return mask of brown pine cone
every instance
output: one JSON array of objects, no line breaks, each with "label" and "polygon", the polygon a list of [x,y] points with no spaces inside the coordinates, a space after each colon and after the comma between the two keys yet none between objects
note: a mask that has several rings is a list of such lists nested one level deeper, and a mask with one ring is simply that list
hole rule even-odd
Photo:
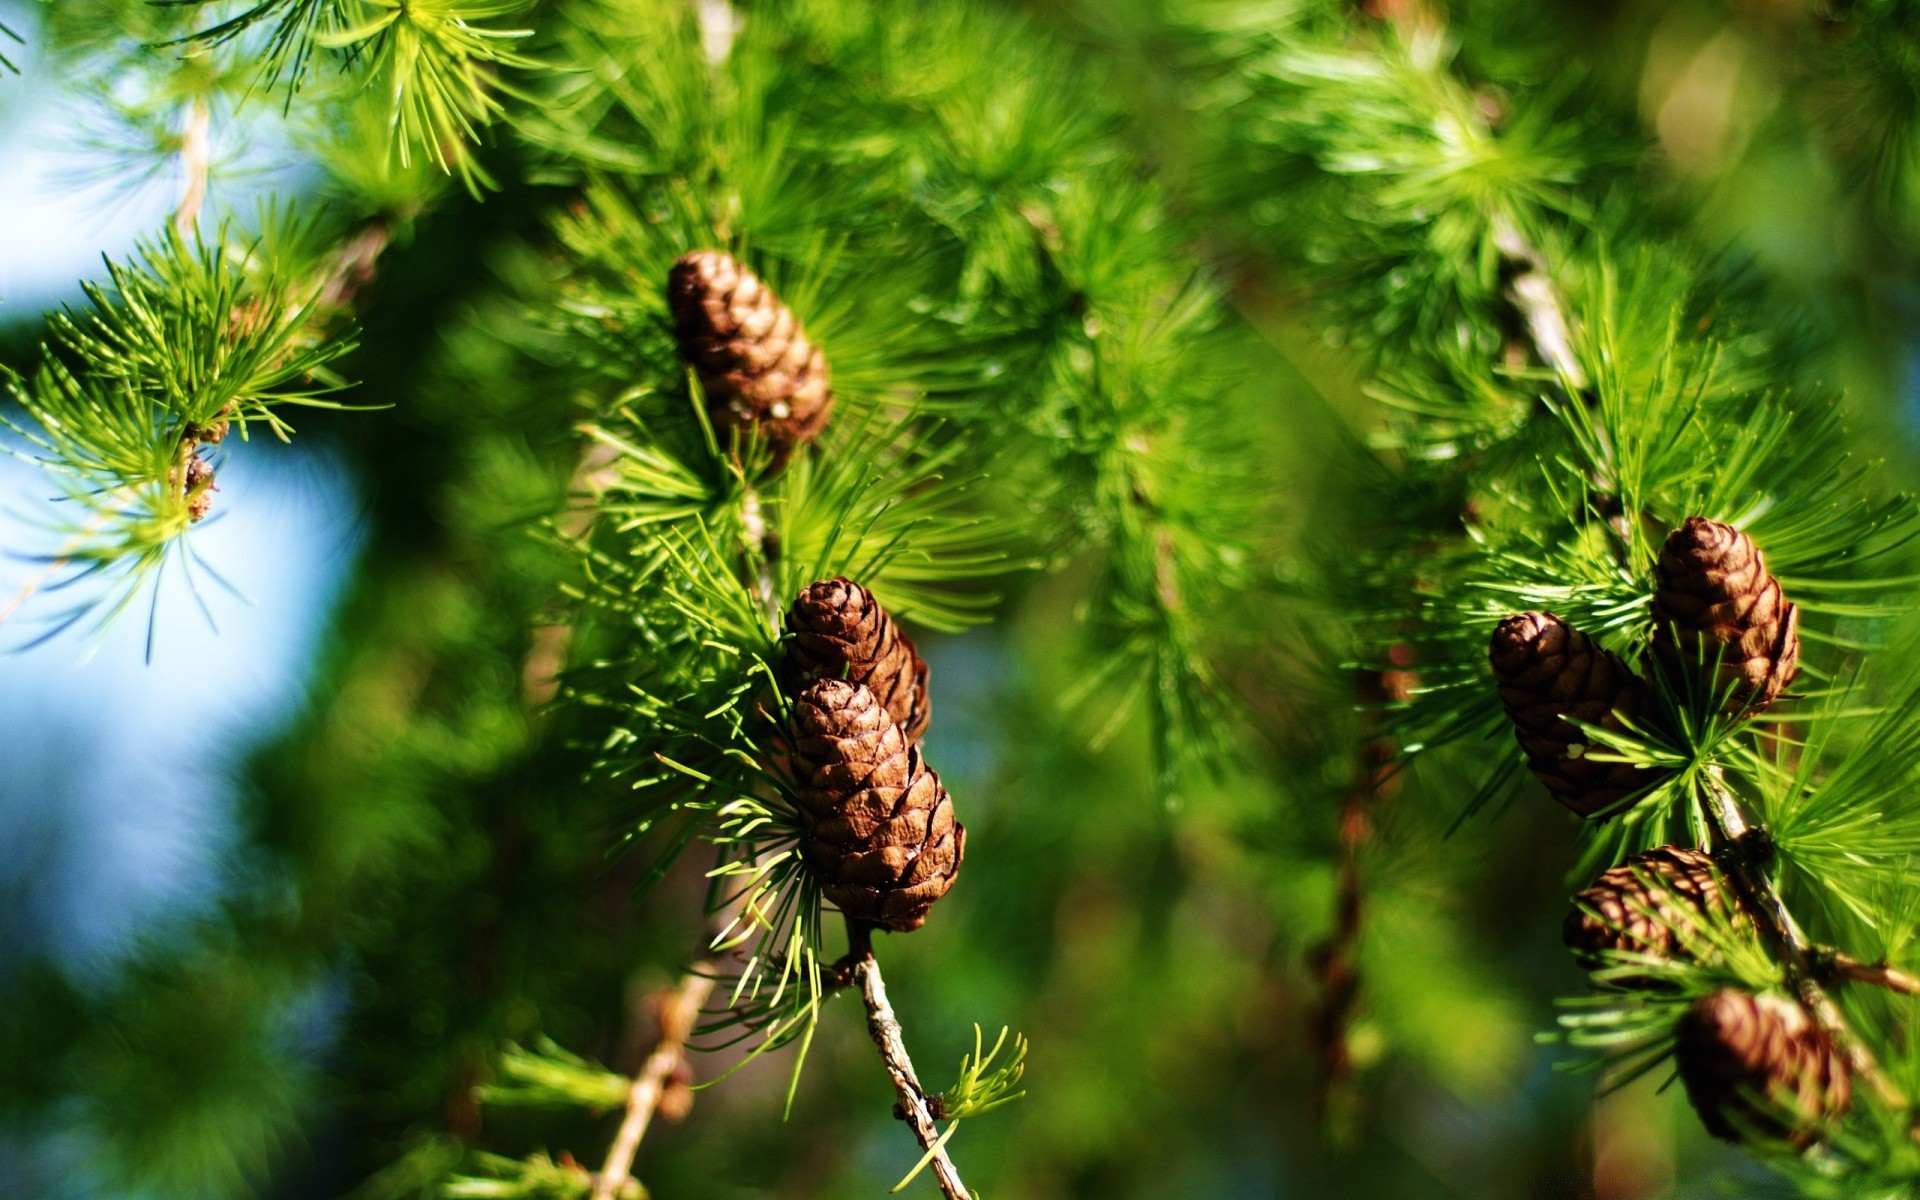
[{"label": "brown pine cone", "polygon": [[838,679],[823,679],[810,684],[794,701],[789,732],[805,860],[820,882],[825,896],[853,921],[900,932],[919,928],[932,905],[950,889],[964,854],[965,830],[955,819],[950,796],[868,687]]},{"label": "brown pine cone", "polygon": [[1581,816],[1592,816],[1654,780],[1653,774],[1629,764],[1588,760],[1586,734],[1565,719],[1570,717],[1612,731],[1625,731],[1622,718],[1631,718],[1647,708],[1644,686],[1617,656],[1550,613],[1525,613],[1505,618],[1491,636],[1490,657],[1500,695],[1530,768],[1558,801]]},{"label": "brown pine cone", "polygon": [[794,314],[749,268],[721,250],[700,250],[683,255],[670,270],[666,295],[682,355],[695,368],[717,427],[761,432],[779,463],[825,428],[833,402],[825,354],[807,338]]},{"label": "brown pine cone", "polygon": [[188,454],[185,466],[184,494],[189,517],[192,522],[202,521],[209,514],[213,501],[215,470],[208,461],[194,454]]},{"label": "brown pine cone", "polygon": [[1655,626],[1653,648],[1657,661],[1680,677],[1717,666],[1714,686],[1726,694],[1729,710],[1762,711],[1778,698],[1797,673],[1799,652],[1797,607],[1785,599],[1778,581],[1767,570],[1761,553],[1747,535],[1723,523],[1693,516],[1669,535],[1657,564],[1653,611]]},{"label": "brown pine cone", "polygon": [[[1602,873],[1592,885],[1578,894],[1563,927],[1564,942],[1589,969],[1607,966],[1606,951],[1627,952],[1669,960],[1688,958],[1680,938],[1699,924],[1700,917],[1710,909],[1729,911],[1728,898],[1709,855],[1694,849],[1669,844],[1648,850]],[[1652,981],[1642,977],[1617,981],[1623,986],[1643,986]]]},{"label": "brown pine cone", "polygon": [[783,685],[790,695],[819,678],[843,678],[870,688],[910,743],[920,741],[930,720],[930,700],[927,688],[927,666],[912,642],[865,587],[841,577],[810,584],[802,590],[788,611],[786,623],[791,635],[782,667]]},{"label": "brown pine cone", "polygon": [[234,403],[228,403],[221,408],[216,415],[215,419],[203,425],[190,423],[185,425],[182,432],[182,440],[192,446],[202,444],[218,444],[224,441],[230,429],[230,418],[235,407]]},{"label": "brown pine cone", "polygon": [[1847,1112],[1851,1102],[1850,1071],[1842,1054],[1799,1004],[1775,995],[1756,995],[1727,988],[1696,999],[1676,1026],[1676,1066],[1690,1099],[1710,1134],[1736,1143],[1751,1137],[1781,1140],[1801,1149],[1817,1140],[1820,1125]]}]

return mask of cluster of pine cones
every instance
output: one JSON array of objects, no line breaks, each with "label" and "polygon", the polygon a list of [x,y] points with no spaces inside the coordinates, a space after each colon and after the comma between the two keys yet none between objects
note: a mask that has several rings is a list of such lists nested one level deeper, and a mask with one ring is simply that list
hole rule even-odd
[{"label": "cluster of pine cones", "polygon": [[[965,833],[938,775],[924,764],[919,744],[930,720],[927,663],[867,588],[843,577],[809,583],[785,614],[789,640],[777,675],[790,708],[779,754],[795,775],[797,808],[803,826],[802,855],[825,895],[852,923],[896,931],[915,930],[952,885],[964,853]],[[824,430],[834,401],[824,352],[810,340],[792,311],[753,271],[724,251],[706,249],[683,255],[670,270],[666,297],[679,348],[701,383],[715,427],[762,439],[776,469]]]},{"label": "cluster of pine cones", "polygon": [[[224,416],[205,424],[187,424],[181,433],[182,475],[179,482],[191,522],[198,523],[209,515],[213,503],[216,471],[211,462],[199,453],[201,445],[219,445],[229,432],[230,423]],[[230,412],[231,404],[222,413]]]},{"label": "cluster of pine cones", "polygon": [[[1813,1144],[1824,1127],[1850,1109],[1852,1082],[1848,1060],[1800,1002],[1784,996],[1724,988],[1700,996],[1687,1008],[1675,1027],[1675,1062],[1688,1096],[1709,1132],[1729,1141],[1777,1141],[1801,1149]],[[1686,944],[1710,925],[1737,928],[1744,922],[1711,858],[1699,850],[1669,845],[1648,850],[1607,871],[1577,897],[1563,929],[1567,946],[1590,969],[1634,962],[1682,962],[1691,958]],[[1605,978],[1614,986],[1656,989],[1664,986],[1660,974],[1618,970]]]},{"label": "cluster of pine cones", "polygon": [[[1755,715],[1777,700],[1798,671],[1798,616],[1749,536],[1724,523],[1693,517],[1671,533],[1658,559],[1652,605],[1655,630],[1649,661],[1678,690],[1706,687],[1731,711]],[[1568,718],[1616,733],[1657,718],[1649,686],[1620,657],[1551,613],[1530,612],[1508,617],[1494,631],[1489,652],[1500,695],[1531,770],[1558,802],[1585,818],[1606,812],[1656,779],[1634,764],[1594,760],[1585,733]]]},{"label": "cluster of pine cones", "polygon": [[826,896],[853,923],[901,932],[919,928],[931,907],[951,888],[964,854],[965,831],[937,774],[925,765],[918,743],[930,720],[926,665],[913,644],[864,586],[841,577],[808,584],[786,614],[789,637],[778,675],[791,704],[784,746],[796,780],[796,803],[803,827],[802,854]]},{"label": "cluster of pine cones", "polygon": [[[1652,605],[1655,629],[1647,664],[1678,692],[1704,688],[1732,714],[1757,715],[1781,696],[1799,668],[1798,615],[1750,537],[1728,525],[1694,516],[1670,534],[1658,559]],[[1688,1096],[1710,1133],[1733,1141],[1775,1141],[1803,1149],[1851,1105],[1851,1074],[1846,1058],[1798,1000],[1725,987],[1694,999],[1675,1026],[1675,1062]],[[1588,735],[1569,720],[1617,733],[1659,721],[1649,684],[1618,656],[1553,614],[1534,612],[1508,617],[1493,634],[1489,653],[1502,701],[1531,771],[1560,803],[1583,817],[1603,816],[1658,779],[1647,768],[1589,757]],[[1688,960],[1689,948],[1711,926],[1740,929],[1745,922],[1710,857],[1699,850],[1669,844],[1644,852],[1605,872],[1577,898],[1564,927],[1565,942],[1587,968],[1613,967],[1603,979],[1612,986],[1658,990],[1674,982],[1654,965]],[[1631,968],[1636,959],[1649,965],[1645,974]]]}]

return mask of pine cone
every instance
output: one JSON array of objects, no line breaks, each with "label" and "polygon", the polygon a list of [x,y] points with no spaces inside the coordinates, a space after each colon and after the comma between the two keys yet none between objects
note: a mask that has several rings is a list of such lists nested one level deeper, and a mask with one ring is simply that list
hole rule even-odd
[{"label": "pine cone", "polygon": [[808,686],[794,702],[790,728],[791,753],[798,782],[797,803],[804,828],[803,854],[828,899],[852,920],[900,932],[919,928],[932,905],[950,889],[964,854],[965,830],[955,819],[950,796],[869,688],[840,679],[822,679]]},{"label": "pine cone", "polygon": [[184,426],[181,439],[190,446],[196,446],[200,444],[217,444],[222,443],[230,430],[229,418],[236,406],[231,402],[222,407],[216,415],[215,419],[203,425],[190,423]]},{"label": "pine cone", "polygon": [[1572,718],[1613,731],[1625,731],[1622,718],[1631,718],[1646,708],[1644,686],[1622,661],[1587,635],[1548,613],[1523,613],[1504,619],[1492,634],[1490,657],[1501,698],[1531,769],[1558,801],[1581,816],[1592,816],[1652,781],[1653,775],[1628,763],[1592,761],[1586,757],[1586,735],[1564,718]]},{"label": "pine cone", "polygon": [[1693,516],[1669,535],[1657,564],[1653,611],[1655,626],[1653,648],[1657,661],[1680,676],[1717,664],[1715,686],[1728,694],[1728,709],[1762,711],[1778,698],[1798,671],[1798,608],[1784,598],[1779,583],[1767,570],[1760,551],[1746,534],[1719,522]]},{"label": "pine cone", "polygon": [[919,742],[931,716],[926,664],[907,635],[902,633],[866,587],[841,577],[810,584],[800,592],[786,616],[790,634],[782,670],[784,688],[791,695],[820,678],[841,678],[870,688],[909,742]]},{"label": "pine cone", "polygon": [[[1699,925],[1701,916],[1711,909],[1727,910],[1729,901],[1710,857],[1699,850],[1671,845],[1650,849],[1602,873],[1592,885],[1578,894],[1563,927],[1564,942],[1589,969],[1607,965],[1605,951],[1627,952],[1671,960],[1687,958],[1680,936]],[[1644,986],[1652,981],[1639,977],[1617,981],[1623,986]]]},{"label": "pine cone", "polygon": [[208,461],[193,453],[186,458],[184,492],[189,517],[192,522],[202,521],[210,512],[213,501],[215,470]]},{"label": "pine cone", "polygon": [[1812,1144],[1822,1123],[1846,1113],[1851,1104],[1851,1073],[1841,1053],[1799,1004],[1775,995],[1756,996],[1729,988],[1700,997],[1684,1014],[1676,1027],[1676,1065],[1690,1099],[1710,1134],[1736,1143],[1752,1136],[1782,1140],[1800,1149]]},{"label": "pine cone", "polygon": [[683,255],[670,270],[667,297],[682,355],[698,374],[716,425],[761,432],[779,464],[824,429],[833,403],[825,354],[806,337],[792,311],[749,269],[724,251],[702,250]]}]

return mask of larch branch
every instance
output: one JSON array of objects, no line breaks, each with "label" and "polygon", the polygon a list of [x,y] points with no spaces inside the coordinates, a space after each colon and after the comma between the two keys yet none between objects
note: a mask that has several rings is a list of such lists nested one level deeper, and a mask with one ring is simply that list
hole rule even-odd
[{"label": "larch branch", "polygon": [[1737,799],[1716,772],[1707,775],[1707,817],[1717,839],[1733,853],[1729,856],[1735,893],[1742,907],[1779,953],[1794,993],[1826,1034],[1843,1053],[1854,1072],[1869,1081],[1890,1105],[1903,1108],[1907,1101],[1885,1076],[1864,1044],[1847,1027],[1837,1007],[1819,983],[1814,965],[1815,951],[1793,917],[1770,876],[1743,843],[1760,831],[1752,826]]},{"label": "larch branch", "polygon": [[183,183],[181,197],[174,215],[174,227],[183,237],[195,227],[208,190],[212,158],[210,136],[210,109],[204,97],[196,96],[189,104],[181,130],[179,152]]},{"label": "larch branch", "polygon": [[1506,216],[1496,217],[1491,228],[1494,245],[1513,272],[1507,287],[1507,298],[1525,323],[1534,355],[1576,391],[1585,388],[1587,381],[1573,348],[1572,328],[1562,296],[1548,272],[1545,258]]},{"label": "larch branch", "polygon": [[658,1012],[659,1039],[628,1091],[623,1119],[600,1172],[595,1177],[591,1200],[613,1200],[630,1177],[633,1159],[670,1080],[686,1061],[686,1042],[713,987],[714,975],[711,964],[703,964],[684,975],[675,989],[663,998]]},{"label": "larch branch", "polygon": [[890,1004],[880,969],[872,954],[869,929],[849,922],[850,952],[853,976],[860,988],[865,1004],[868,1029],[898,1096],[897,1114],[905,1119],[922,1148],[932,1152],[931,1165],[941,1191],[950,1200],[972,1200],[954,1163],[941,1144],[932,1102],[919,1081],[903,1040],[902,1028]]}]

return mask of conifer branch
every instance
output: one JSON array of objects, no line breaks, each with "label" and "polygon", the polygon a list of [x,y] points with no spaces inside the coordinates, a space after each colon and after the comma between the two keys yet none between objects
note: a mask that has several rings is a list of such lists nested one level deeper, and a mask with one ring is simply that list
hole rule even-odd
[{"label": "conifer branch", "polygon": [[1512,273],[1505,293],[1525,324],[1535,356],[1576,392],[1587,387],[1586,375],[1574,351],[1572,328],[1562,295],[1550,276],[1544,255],[1527,240],[1510,218],[1502,214],[1492,222],[1492,241]]},{"label": "conifer branch", "polygon": [[1920,996],[1920,978],[1882,962],[1865,962],[1841,952],[1815,950],[1814,955],[1816,969],[1823,973],[1829,970],[1835,978],[1868,984],[1909,996]]},{"label": "conifer branch", "polygon": [[1395,694],[1405,690],[1406,672],[1395,669],[1357,668],[1354,674],[1354,699],[1360,711],[1364,732],[1354,752],[1353,776],[1342,794],[1337,815],[1338,861],[1335,870],[1334,931],[1313,951],[1321,994],[1313,1025],[1323,1066],[1319,1098],[1322,1120],[1337,1128],[1352,1085],[1355,1068],[1350,1027],[1361,996],[1359,957],[1366,898],[1362,859],[1373,838],[1375,804],[1399,790],[1394,773],[1395,746],[1391,738],[1378,730],[1377,709]]},{"label": "conifer branch", "polygon": [[594,1179],[592,1200],[614,1200],[630,1177],[633,1159],[670,1080],[685,1065],[686,1042],[714,985],[717,965],[705,962],[688,971],[673,990],[662,997],[658,1007],[659,1038],[627,1094],[623,1119],[602,1167]]},{"label": "conifer branch", "polygon": [[[1524,234],[1508,212],[1497,212],[1490,220],[1489,236],[1510,275],[1505,294],[1526,327],[1533,355],[1576,391],[1587,387],[1585,373],[1573,349],[1572,326],[1562,294],[1551,277],[1544,255]],[[1439,7],[1420,0],[1379,0],[1370,10],[1393,26],[1401,39],[1411,45],[1436,42],[1445,29],[1445,14]],[[1492,122],[1483,108],[1476,107],[1470,118],[1484,136],[1493,137]],[[1432,70],[1447,71],[1446,63],[1435,60]]]},{"label": "conifer branch", "polygon": [[865,1005],[868,1029],[898,1096],[897,1114],[908,1123],[921,1147],[931,1154],[931,1164],[940,1189],[948,1200],[973,1200],[943,1143],[936,1122],[935,1097],[929,1097],[920,1083],[904,1043],[901,1026],[891,1006],[880,969],[871,949],[871,928],[849,920],[848,925],[852,976],[859,985]]},{"label": "conifer branch", "polygon": [[1840,1048],[1855,1073],[1870,1081],[1890,1107],[1905,1107],[1906,1099],[1880,1069],[1869,1048],[1847,1026],[1836,1005],[1819,982],[1815,967],[1815,952],[1766,870],[1771,843],[1764,829],[1751,823],[1716,766],[1705,773],[1706,815],[1722,852],[1716,856],[1727,861],[1738,900],[1765,938],[1776,948],[1795,994],[1834,1044]]},{"label": "conifer branch", "polygon": [[180,134],[179,156],[183,181],[181,197],[174,214],[174,226],[181,235],[186,236],[196,225],[208,190],[211,167],[210,108],[204,96],[195,95],[189,102]]}]

